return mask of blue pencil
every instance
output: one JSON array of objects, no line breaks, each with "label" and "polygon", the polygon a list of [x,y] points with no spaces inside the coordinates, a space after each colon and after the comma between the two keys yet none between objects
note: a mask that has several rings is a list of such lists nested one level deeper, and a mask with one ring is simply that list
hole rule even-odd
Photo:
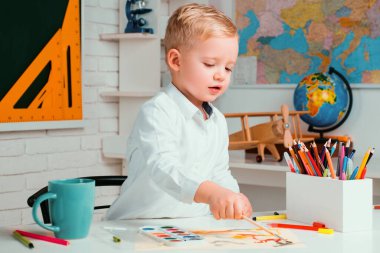
[{"label": "blue pencil", "polygon": [[350,180],[356,179],[355,178],[358,171],[359,167],[357,166],[354,170],[349,179]]},{"label": "blue pencil", "polygon": [[351,159],[352,159],[356,151],[354,148],[349,155],[348,157]]},{"label": "blue pencil", "polygon": [[334,153],[335,152],[338,141],[336,141],[332,147],[331,150],[330,154],[331,154],[332,157]]},{"label": "blue pencil", "polygon": [[348,159],[346,155],[343,160],[343,165],[342,169],[345,174],[347,171],[347,159]]}]

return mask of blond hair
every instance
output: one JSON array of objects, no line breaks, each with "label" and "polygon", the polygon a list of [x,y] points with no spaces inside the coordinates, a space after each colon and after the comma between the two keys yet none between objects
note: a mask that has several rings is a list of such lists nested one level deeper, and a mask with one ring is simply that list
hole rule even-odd
[{"label": "blond hair", "polygon": [[237,36],[237,29],[229,17],[220,11],[210,6],[193,3],[192,4],[188,4],[178,8],[169,19],[164,40],[165,51],[167,52],[171,49],[178,49],[183,47],[188,48],[192,46],[196,41],[197,39],[203,41],[213,37],[232,37]]}]

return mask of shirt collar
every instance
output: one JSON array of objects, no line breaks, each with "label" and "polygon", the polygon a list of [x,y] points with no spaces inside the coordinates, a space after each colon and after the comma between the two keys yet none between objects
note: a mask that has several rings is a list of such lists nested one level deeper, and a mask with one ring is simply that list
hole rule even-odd
[{"label": "shirt collar", "polygon": [[[189,101],[171,82],[166,88],[166,94],[171,98],[172,98],[179,108],[182,113],[183,113],[184,117],[188,119],[193,117],[199,110],[196,106]],[[202,105],[205,110],[210,118],[213,116],[213,109],[211,104],[205,101]]]}]

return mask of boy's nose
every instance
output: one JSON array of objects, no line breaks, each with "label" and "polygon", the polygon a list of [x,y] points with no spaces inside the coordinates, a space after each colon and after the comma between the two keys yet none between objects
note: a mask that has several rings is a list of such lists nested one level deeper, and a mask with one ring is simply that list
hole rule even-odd
[{"label": "boy's nose", "polygon": [[214,80],[217,81],[224,81],[225,77],[225,75],[220,71],[216,71],[218,72],[214,73]]}]

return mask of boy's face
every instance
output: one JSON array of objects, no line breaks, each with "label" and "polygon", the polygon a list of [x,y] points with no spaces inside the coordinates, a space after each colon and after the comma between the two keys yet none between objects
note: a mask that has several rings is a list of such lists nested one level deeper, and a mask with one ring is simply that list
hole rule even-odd
[{"label": "boy's face", "polygon": [[238,37],[228,37],[224,38],[210,38],[204,41],[199,41],[191,48],[178,51],[177,65],[172,68],[172,72],[173,84],[196,106],[200,109],[203,102],[210,102],[214,100],[225,92],[229,85],[232,71],[238,55]]}]

